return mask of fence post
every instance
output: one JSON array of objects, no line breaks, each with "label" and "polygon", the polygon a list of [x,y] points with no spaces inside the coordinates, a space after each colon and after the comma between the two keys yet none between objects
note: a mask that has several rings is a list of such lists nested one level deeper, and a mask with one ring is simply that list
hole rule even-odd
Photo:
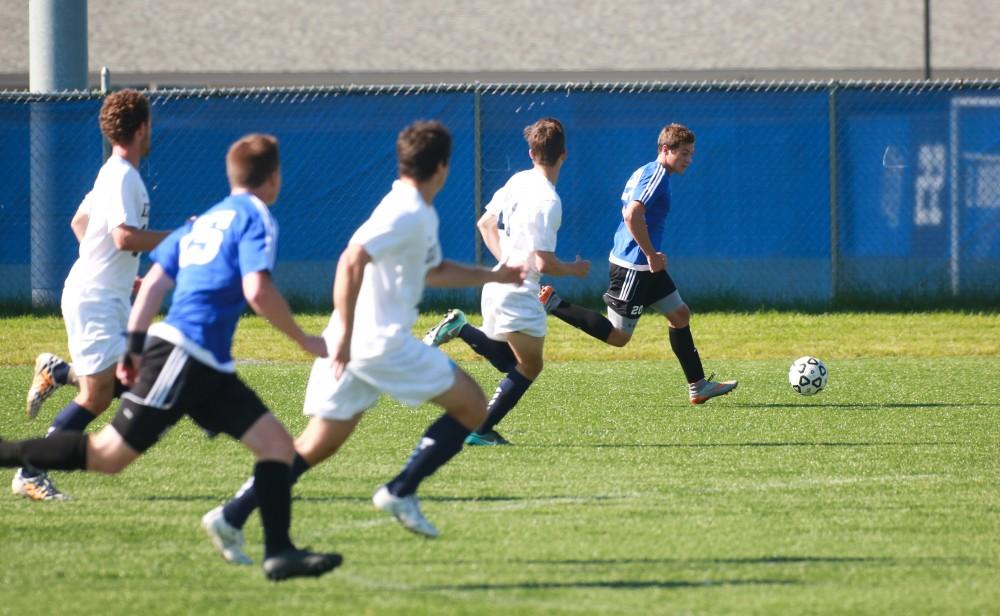
[{"label": "fence post", "polygon": [[[110,70],[107,66],[103,66],[100,75],[100,91],[103,98],[107,97],[110,92],[111,84]],[[103,157],[103,161],[107,161],[110,157],[112,152],[112,146],[108,139],[102,135]]]},{"label": "fence post", "polygon": [[828,146],[829,150],[830,214],[831,295],[831,301],[835,301],[838,297],[840,291],[839,270],[839,226],[838,222],[839,206],[838,173],[838,154],[837,93],[839,85],[838,81],[834,80],[830,82],[828,94],[828,117],[829,131]]},{"label": "fence post", "polygon": [[[474,197],[475,219],[477,223],[482,213],[482,149],[481,112],[481,86],[477,83],[474,89],[474,124],[473,128],[474,136]],[[483,243],[476,225],[473,225],[475,256],[475,264],[483,265]]]}]

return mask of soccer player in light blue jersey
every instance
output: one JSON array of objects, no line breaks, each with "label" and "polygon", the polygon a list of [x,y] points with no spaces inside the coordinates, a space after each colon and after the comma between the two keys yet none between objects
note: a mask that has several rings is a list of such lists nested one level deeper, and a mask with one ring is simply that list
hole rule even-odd
[{"label": "soccer player in light blue jersey", "polygon": [[691,311],[680,295],[667,269],[668,258],[659,248],[666,219],[671,207],[670,178],[672,174],[683,174],[691,164],[695,148],[695,136],[691,130],[679,124],[670,124],[662,129],[658,139],[657,159],[635,170],[627,182],[621,198],[622,218],[615,233],[609,260],[609,287],[603,298],[608,308],[607,318],[561,299],[551,286],[543,286],[538,296],[548,312],[607,344],[620,347],[628,343],[643,312],[648,308],[664,315],[668,319],[670,343],[688,382],[688,393],[691,404],[701,404],[714,397],[726,394],[736,388],[737,381],[716,382],[707,378],[690,330]]},{"label": "soccer player in light blue jersey", "polygon": [[[20,465],[62,470],[83,470],[113,474],[121,471],[151,447],[186,414],[207,431],[227,434],[241,441],[258,458],[254,470],[265,537],[264,571],[269,580],[321,575],[341,564],[340,554],[321,554],[295,548],[289,536],[291,511],[290,478],[294,447],[291,436],[258,398],[236,375],[230,349],[237,322],[247,304],[312,356],[326,356],[328,347],[321,337],[306,335],[297,325],[283,297],[271,281],[279,230],[267,207],[275,201],[282,185],[277,140],[267,135],[248,135],[232,145],[225,160],[232,194],[187,225],[169,235],[150,255],[153,265],[142,284],[129,318],[126,348],[116,372],[122,382],[131,387],[112,422],[96,435],[60,431],[44,439],[0,443],[0,466]],[[169,289],[176,289],[166,320],[149,326]]]}]

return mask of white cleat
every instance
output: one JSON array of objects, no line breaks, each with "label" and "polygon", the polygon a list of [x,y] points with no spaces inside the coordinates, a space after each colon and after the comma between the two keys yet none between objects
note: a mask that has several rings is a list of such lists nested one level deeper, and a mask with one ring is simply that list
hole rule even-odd
[{"label": "white cleat", "polygon": [[393,516],[409,531],[430,538],[436,538],[439,534],[438,530],[424,517],[420,510],[416,494],[401,497],[391,494],[386,486],[382,486],[377,490],[372,499],[376,508]]},{"label": "white cleat", "polygon": [[717,382],[713,381],[714,374],[703,380],[689,385],[689,396],[691,404],[703,404],[712,398],[728,394],[736,388],[738,384],[737,380]]},{"label": "white cleat", "polygon": [[43,403],[62,385],[55,380],[54,372],[55,368],[66,363],[62,358],[50,353],[42,353],[36,357],[34,376],[26,398],[26,411],[29,419],[35,419],[39,412]]},{"label": "white cleat", "polygon": [[13,478],[11,484],[12,493],[35,501],[56,500],[63,501],[70,500],[70,497],[57,489],[49,477],[46,472],[41,472],[37,475],[32,477],[25,477],[23,474],[23,469],[18,469]]},{"label": "white cleat", "polygon": [[202,527],[219,553],[227,562],[240,565],[251,565],[253,561],[243,550],[244,539],[242,530],[233,526],[226,521],[223,515],[223,506],[218,506],[204,515],[201,522]]}]

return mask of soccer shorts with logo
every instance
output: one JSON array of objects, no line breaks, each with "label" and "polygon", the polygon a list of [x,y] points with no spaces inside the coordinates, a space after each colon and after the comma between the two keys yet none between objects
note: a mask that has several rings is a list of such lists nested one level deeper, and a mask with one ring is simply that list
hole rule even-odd
[{"label": "soccer shorts with logo", "polygon": [[529,284],[518,286],[509,284],[489,283],[483,286],[481,304],[483,319],[482,331],[493,340],[506,340],[506,333],[519,332],[539,338],[544,337],[547,331],[546,314],[543,306],[538,300],[538,286]]},{"label": "soccer shorts with logo", "polygon": [[122,396],[122,404],[111,423],[129,446],[140,452],[146,451],[186,414],[201,427],[211,433],[226,433],[238,441],[260,417],[269,412],[258,396],[233,373],[221,372],[195,359],[180,347],[152,336],[144,353],[138,382]]},{"label": "soccer shorts with logo", "polygon": [[609,286],[603,297],[605,303],[611,311],[626,319],[639,320],[645,308],[657,303],[678,291],[675,283],[666,271],[654,272],[633,270],[611,263],[609,267]]},{"label": "soccer shorts with logo", "polygon": [[398,344],[392,344],[379,356],[367,358],[352,358],[340,379],[335,379],[330,358],[318,358],[314,361],[305,396],[304,411],[306,415],[335,420],[348,420],[374,405],[381,393],[385,393],[407,406],[417,406],[446,392],[455,382],[455,364],[439,349],[425,345],[409,335],[400,335]]},{"label": "soccer shorts with logo", "polygon": [[68,290],[64,290],[61,302],[61,309],[66,329],[71,360],[76,373],[81,376],[96,374],[115,364],[125,351],[125,333],[130,307],[128,298]]}]

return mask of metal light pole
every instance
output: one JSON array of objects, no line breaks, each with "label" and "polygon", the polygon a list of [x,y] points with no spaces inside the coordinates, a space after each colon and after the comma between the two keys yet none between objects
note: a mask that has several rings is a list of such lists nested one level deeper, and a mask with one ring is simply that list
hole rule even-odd
[{"label": "metal light pole", "polygon": [[[74,256],[76,246],[68,229],[77,197],[65,184],[65,171],[74,164],[65,148],[61,147],[58,102],[41,100],[31,103],[30,148],[30,216],[31,232],[30,255],[30,280],[32,305],[36,307],[50,307],[58,304],[62,281]],[[87,0],[30,0],[28,4],[29,18],[29,87],[33,93],[50,93],[69,90],[84,90],[87,86]]]}]

